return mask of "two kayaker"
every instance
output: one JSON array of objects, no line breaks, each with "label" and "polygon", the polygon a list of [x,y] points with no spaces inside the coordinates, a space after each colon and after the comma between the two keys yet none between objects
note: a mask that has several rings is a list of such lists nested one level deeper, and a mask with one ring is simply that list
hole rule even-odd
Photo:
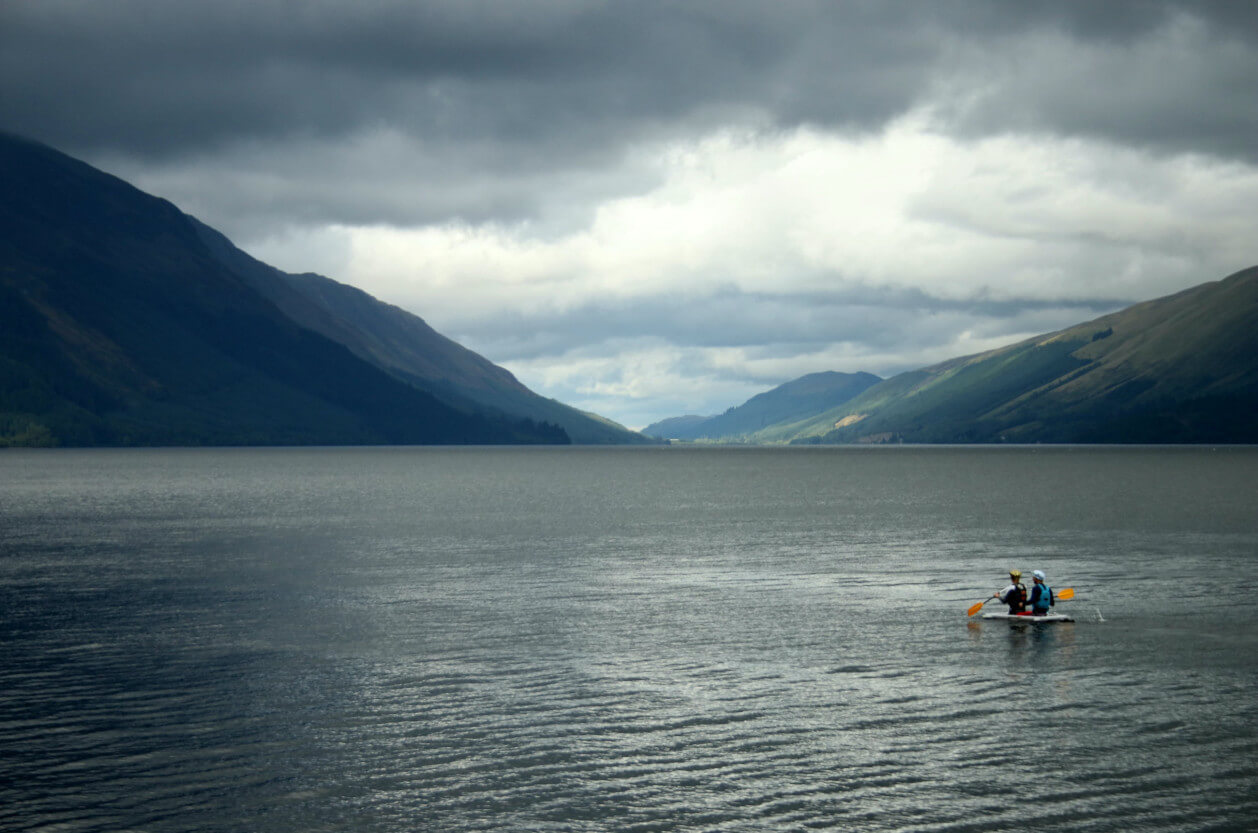
[{"label": "two kayaker", "polygon": [[1033,586],[1029,595],[1026,587],[1021,580],[1021,571],[1012,569],[1009,575],[1011,584],[993,594],[993,598],[997,598],[1008,606],[1010,614],[1043,616],[1049,614],[1051,607],[1056,604],[1051,588],[1047,585],[1045,573],[1041,570],[1033,570]]}]

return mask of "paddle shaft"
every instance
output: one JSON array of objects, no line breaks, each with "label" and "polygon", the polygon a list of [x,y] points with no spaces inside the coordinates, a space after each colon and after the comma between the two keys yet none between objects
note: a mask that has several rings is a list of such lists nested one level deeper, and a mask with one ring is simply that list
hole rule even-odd
[{"label": "paddle shaft", "polygon": [[[1074,598],[1075,592],[1073,588],[1064,588],[1061,592],[1054,595],[1054,600],[1069,600]],[[966,616],[973,616],[992,598],[988,598],[981,602],[976,604],[969,608]]]}]

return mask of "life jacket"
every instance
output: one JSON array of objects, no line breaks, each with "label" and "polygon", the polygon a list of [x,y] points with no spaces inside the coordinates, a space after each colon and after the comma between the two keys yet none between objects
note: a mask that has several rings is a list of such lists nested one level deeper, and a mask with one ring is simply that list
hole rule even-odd
[{"label": "life jacket", "polygon": [[1054,599],[1051,588],[1045,583],[1042,583],[1033,589],[1032,600],[1033,612],[1038,615],[1044,615],[1048,613],[1050,608],[1054,603]]},{"label": "life jacket", "polygon": [[1001,600],[1008,605],[1011,613],[1020,613],[1024,611],[1027,598],[1027,593],[1025,585],[1019,582],[1011,586]]}]

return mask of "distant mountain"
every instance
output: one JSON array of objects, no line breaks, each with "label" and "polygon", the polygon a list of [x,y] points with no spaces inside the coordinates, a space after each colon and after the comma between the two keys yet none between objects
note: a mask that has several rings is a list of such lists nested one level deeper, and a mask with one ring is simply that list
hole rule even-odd
[{"label": "distant mountain", "polygon": [[1258,443],[1258,273],[1256,266],[1226,278],[1126,309],[1077,326],[981,354],[956,359],[888,379],[846,403],[785,430],[761,432],[755,439],[818,443],[912,442],[919,443]]},{"label": "distant mountain", "polygon": [[794,423],[839,406],[881,381],[879,377],[868,373],[849,374],[830,371],[806,375],[751,398],[743,404],[714,417],[678,417],[656,423],[642,430],[646,435],[670,439],[740,442],[751,441],[761,432],[774,426]]},{"label": "distant mountain", "polygon": [[[567,443],[570,435],[544,416],[544,405],[533,419],[476,403],[474,396],[437,395],[438,382],[410,384],[404,368],[389,367],[383,356],[411,349],[411,368],[421,368],[422,339],[406,340],[395,332],[372,334],[368,323],[373,314],[397,319],[396,330],[425,331],[435,344],[442,340],[418,320],[353,290],[313,276],[285,276],[245,256],[227,242],[168,203],[43,145],[0,133],[0,359],[0,445],[81,445]],[[456,387],[481,373],[484,385],[511,388],[511,375],[447,341],[431,360],[427,378]],[[345,305],[326,298],[352,299],[364,311],[356,318]],[[457,355],[464,365],[441,370],[445,357]],[[520,385],[515,395],[527,400],[529,392]]]}]

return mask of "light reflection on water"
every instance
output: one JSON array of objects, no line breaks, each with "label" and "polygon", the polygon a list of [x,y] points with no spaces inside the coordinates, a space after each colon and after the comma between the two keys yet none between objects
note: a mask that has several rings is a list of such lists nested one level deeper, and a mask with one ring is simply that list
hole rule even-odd
[{"label": "light reflection on water", "polygon": [[[0,830],[729,830],[828,826],[867,830],[985,830],[1022,828],[1034,806],[1051,815],[1054,830],[1250,830],[1258,816],[1258,714],[1252,695],[1258,663],[1253,606],[1237,604],[1258,551],[1258,452],[1245,449],[743,449],[327,449],[6,453],[0,456]],[[1077,588],[1076,625],[1028,626],[964,618],[1015,564]]]}]

